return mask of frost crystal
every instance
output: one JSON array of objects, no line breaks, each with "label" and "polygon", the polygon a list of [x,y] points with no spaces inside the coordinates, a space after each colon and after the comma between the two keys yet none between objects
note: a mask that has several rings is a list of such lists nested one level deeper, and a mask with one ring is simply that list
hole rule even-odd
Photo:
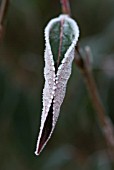
[{"label": "frost crystal", "polygon": [[[42,150],[50,138],[55,127],[55,125],[59,115],[61,105],[63,101],[65,94],[66,90],[66,86],[71,73],[72,63],[72,62],[74,58],[74,51],[79,35],[79,30],[77,25],[75,21],[68,16],[66,15],[61,15],[57,18],[53,19],[50,21],[45,29],[45,37],[46,45],[44,57],[45,63],[44,73],[45,83],[43,91],[43,109],[41,119],[41,125],[36,148],[35,154],[38,155]],[[59,64],[58,68],[55,68],[55,64],[54,57],[56,56],[53,56],[52,47],[50,43],[50,30],[52,29],[53,25],[61,21],[65,21],[64,28],[64,30],[67,30],[68,25],[65,23],[67,23],[71,26],[73,36],[71,41],[70,46],[68,46],[64,54],[60,64]]]}]

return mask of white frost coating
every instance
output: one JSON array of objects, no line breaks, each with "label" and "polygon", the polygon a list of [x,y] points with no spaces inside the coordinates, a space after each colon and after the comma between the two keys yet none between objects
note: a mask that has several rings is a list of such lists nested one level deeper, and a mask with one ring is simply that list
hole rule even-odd
[{"label": "white frost coating", "polygon": [[[47,139],[43,145],[40,151],[40,153],[50,138],[53,131],[55,127],[56,122],[58,118],[60,110],[60,107],[63,101],[65,94],[66,90],[66,86],[71,73],[72,63],[72,62],[74,58],[74,50],[78,40],[79,34],[79,29],[76,22],[67,15],[61,15],[57,18],[53,19],[50,21],[45,29],[45,35],[46,47],[44,56],[45,64],[44,73],[45,83],[43,91],[43,109],[41,119],[41,125],[37,143],[37,145],[35,153],[37,155],[39,155],[38,150],[41,137],[44,125],[45,122],[48,115],[48,113],[53,99],[53,117],[52,128],[50,133]],[[53,55],[52,53],[50,44],[49,39],[50,30],[55,23],[62,20],[65,20],[70,23],[71,26],[74,33],[74,38],[71,45],[70,46],[66,52],[62,61],[60,65],[56,74],[55,73],[54,62]]]}]

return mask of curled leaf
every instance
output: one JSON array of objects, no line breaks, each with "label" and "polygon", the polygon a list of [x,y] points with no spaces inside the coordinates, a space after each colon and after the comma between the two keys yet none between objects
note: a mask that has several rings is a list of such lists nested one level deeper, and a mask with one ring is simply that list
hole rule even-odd
[{"label": "curled leaf", "polygon": [[59,17],[51,20],[48,24],[45,30],[45,37],[46,45],[44,58],[45,60],[45,64],[44,73],[45,83],[43,91],[43,107],[41,119],[41,125],[37,143],[37,145],[35,153],[38,156],[50,138],[55,127],[56,122],[58,118],[60,110],[60,107],[63,101],[65,94],[66,90],[66,86],[71,73],[72,63],[72,62],[74,58],[74,49],[76,45],[79,35],[79,30],[77,25],[75,21],[68,16],[66,15],[60,15]]}]

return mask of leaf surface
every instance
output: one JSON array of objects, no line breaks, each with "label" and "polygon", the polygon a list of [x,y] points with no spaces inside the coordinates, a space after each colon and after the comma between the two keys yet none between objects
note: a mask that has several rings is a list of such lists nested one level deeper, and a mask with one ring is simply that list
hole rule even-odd
[{"label": "leaf surface", "polygon": [[51,136],[53,132],[60,112],[60,108],[65,96],[67,83],[69,78],[71,74],[72,62],[74,58],[74,52],[75,46],[77,42],[79,34],[79,30],[77,25],[75,21],[68,16],[66,15],[62,15],[57,18],[51,20],[48,24],[45,30],[45,36],[46,46],[44,58],[45,60],[45,64],[44,73],[45,83],[43,91],[43,107],[41,119],[41,123],[40,130],[38,138],[36,150],[35,155],[39,155],[42,150],[47,143]]},{"label": "leaf surface", "polygon": [[72,28],[70,24],[67,20],[63,19],[63,20],[56,22],[52,27],[50,31],[50,37],[49,35],[50,44],[52,52],[54,59],[56,69],[56,71],[59,66],[62,60],[63,59],[66,52],[71,44],[73,39],[74,39],[74,34]]}]

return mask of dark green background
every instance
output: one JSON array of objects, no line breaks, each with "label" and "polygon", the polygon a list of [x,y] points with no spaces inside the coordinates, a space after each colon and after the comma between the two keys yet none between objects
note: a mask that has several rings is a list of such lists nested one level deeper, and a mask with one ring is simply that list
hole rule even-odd
[{"label": "dark green background", "polygon": [[[114,170],[106,152],[106,146],[95,112],[93,108],[80,72],[73,63],[72,75],[68,84],[66,96],[62,106],[60,116],[54,133],[51,139],[39,157],[35,157],[34,153],[36,145],[36,141],[39,130],[42,105],[42,91],[44,82],[43,73],[44,61],[43,57],[44,49],[44,28],[50,19],[59,15],[61,10],[59,0],[11,0],[6,21],[4,39],[0,46],[0,170],[65,170]],[[70,0],[73,18],[76,19],[80,27],[80,41],[81,47],[88,45],[91,47],[93,55],[93,61],[92,65],[93,69],[93,73],[99,90],[99,92],[107,112],[114,123],[114,0]]]}]

